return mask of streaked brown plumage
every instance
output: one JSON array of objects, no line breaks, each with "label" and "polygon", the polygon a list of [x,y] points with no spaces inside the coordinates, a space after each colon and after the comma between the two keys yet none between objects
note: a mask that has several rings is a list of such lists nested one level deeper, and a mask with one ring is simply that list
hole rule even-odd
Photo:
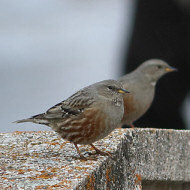
[{"label": "streaked brown plumage", "polygon": [[117,81],[111,80],[106,80],[94,84],[87,87],[77,92],[67,99],[49,109],[44,113],[37,115],[27,119],[16,121],[16,123],[31,122],[39,124],[43,124],[49,126],[59,134],[62,138],[74,143],[75,146],[79,154],[81,159],[86,159],[81,153],[78,148],[77,144],[89,144],[95,149],[97,153],[104,155],[111,155],[108,153],[106,153],[99,150],[92,144],[96,141],[103,138],[113,131],[121,121],[123,116],[124,111],[123,102],[123,93],[127,92],[126,90],[122,89],[122,85]]},{"label": "streaked brown plumage", "polygon": [[154,98],[155,91],[155,87],[158,80],[164,75],[169,72],[176,71],[176,69],[170,66],[165,62],[161,60],[157,59],[151,59],[147,61],[146,61],[140,65],[137,69],[126,75],[125,75],[119,79],[119,82],[121,82],[124,88],[125,88],[131,92],[128,96],[124,95],[124,116],[122,122],[122,124],[130,125],[132,128],[134,127],[133,122],[140,118],[149,108],[151,105]]}]

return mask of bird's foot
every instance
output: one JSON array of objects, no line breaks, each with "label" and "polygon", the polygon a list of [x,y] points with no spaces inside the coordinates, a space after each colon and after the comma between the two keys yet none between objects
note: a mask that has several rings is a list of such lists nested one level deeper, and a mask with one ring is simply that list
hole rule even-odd
[{"label": "bird's foot", "polygon": [[[95,154],[99,154],[103,156],[108,156],[112,159],[113,159],[112,154],[110,152],[106,152],[102,151],[97,148],[92,144],[91,145],[95,150],[96,151]],[[92,154],[93,154],[93,153],[92,152]]]}]

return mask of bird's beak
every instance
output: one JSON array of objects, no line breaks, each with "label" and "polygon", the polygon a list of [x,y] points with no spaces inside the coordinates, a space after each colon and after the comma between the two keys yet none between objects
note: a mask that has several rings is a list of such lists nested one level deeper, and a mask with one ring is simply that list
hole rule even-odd
[{"label": "bird's beak", "polygon": [[178,69],[174,67],[169,66],[171,67],[167,67],[166,66],[165,71],[168,72],[178,71]]},{"label": "bird's beak", "polygon": [[130,93],[130,92],[122,88],[121,87],[118,91],[118,93],[123,93],[121,94],[126,93]]}]

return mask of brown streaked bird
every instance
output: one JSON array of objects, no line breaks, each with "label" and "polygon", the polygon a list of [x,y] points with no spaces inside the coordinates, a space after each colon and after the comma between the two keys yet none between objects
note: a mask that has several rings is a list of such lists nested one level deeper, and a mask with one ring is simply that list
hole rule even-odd
[{"label": "brown streaked bird", "polygon": [[92,143],[96,141],[105,137],[115,129],[121,121],[123,117],[124,110],[123,101],[123,93],[127,93],[129,91],[124,90],[120,82],[113,80],[105,80],[88,86],[77,92],[67,99],[54,106],[49,109],[44,113],[30,117],[31,118],[16,121],[16,123],[31,122],[39,124],[43,124],[49,126],[59,134],[62,138],[74,143],[74,144],[81,159],[86,160],[86,159],[81,153],[77,145],[77,144],[81,144],[90,145],[95,149],[96,153],[103,155],[112,156],[107,152],[103,152],[95,147]]},{"label": "brown streaked bird", "polygon": [[135,70],[130,73],[125,75],[119,79],[119,82],[121,82],[124,88],[125,88],[130,91],[130,94],[127,96],[124,95],[124,116],[122,120],[122,124],[124,124],[128,125],[133,128],[135,127],[133,123],[137,120],[148,110],[151,105],[154,98],[155,92],[155,87],[158,80],[164,75],[169,72],[177,71],[177,69],[170,66],[164,61],[159,59],[151,59],[149,60],[144,62]]}]

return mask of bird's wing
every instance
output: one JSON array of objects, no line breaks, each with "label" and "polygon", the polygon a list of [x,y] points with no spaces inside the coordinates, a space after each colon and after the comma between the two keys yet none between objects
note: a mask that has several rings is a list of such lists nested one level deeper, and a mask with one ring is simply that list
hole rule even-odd
[{"label": "bird's wing", "polygon": [[81,90],[74,94],[66,100],[63,101],[55,105],[49,109],[44,113],[36,115],[33,116],[29,118],[16,121],[15,122],[15,123],[30,122],[38,123],[42,124],[49,125],[49,119],[62,119],[60,118],[66,119],[74,116],[78,116],[82,114],[87,108],[91,108],[91,106],[95,101],[95,99],[92,93],[91,94],[87,91],[85,90]]},{"label": "bird's wing", "polygon": [[94,100],[93,96],[89,96],[91,95],[87,92],[83,91],[78,91],[78,92],[74,94],[66,100],[59,103],[49,109],[45,112],[44,117],[47,119],[65,118],[78,115],[78,114],[82,113],[85,109],[90,107],[94,102]]}]

